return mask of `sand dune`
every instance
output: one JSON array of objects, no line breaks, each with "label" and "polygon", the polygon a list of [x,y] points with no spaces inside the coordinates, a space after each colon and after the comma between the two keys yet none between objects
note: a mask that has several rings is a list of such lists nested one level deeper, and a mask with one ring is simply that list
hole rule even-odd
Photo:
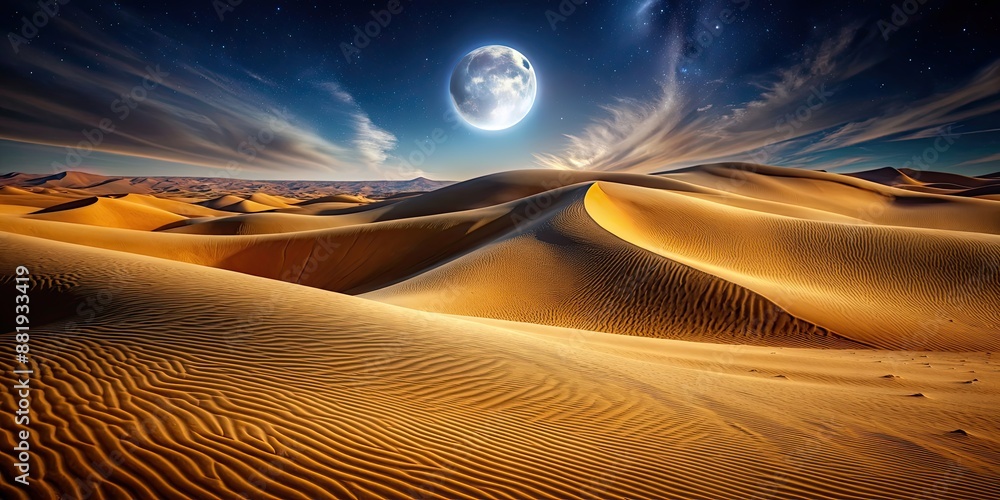
[{"label": "sand dune", "polygon": [[[640,191],[629,186],[598,183],[587,197],[587,211],[604,229],[640,247],[754,290],[801,318],[838,332],[850,332],[849,338],[872,346],[901,349],[921,348],[942,349],[991,350],[1000,346],[1000,309],[995,307],[1000,301],[1000,236],[886,226],[851,225],[803,220],[731,209],[663,191]],[[669,216],[672,224],[661,224]]]},{"label": "sand dune", "polygon": [[297,214],[269,212],[240,215],[226,214],[229,216],[180,221],[176,225],[160,228],[166,232],[177,233],[211,235],[219,236],[226,235],[253,235],[287,233],[344,227],[369,221],[359,221],[357,217],[342,216],[318,217],[305,217]]},{"label": "sand dune", "polygon": [[[389,220],[454,212],[493,206],[548,192],[554,192],[564,187],[600,180],[632,184],[657,189],[671,189],[686,192],[710,192],[702,187],[669,179],[646,175],[582,171],[524,170],[494,174],[452,185],[424,195],[402,199],[391,204],[375,204],[371,208],[388,207],[378,220]],[[545,205],[539,205],[537,209],[544,209]]]},{"label": "sand dune", "polygon": [[86,191],[66,189],[38,188],[34,188],[30,191],[36,193],[67,198],[82,198],[89,197],[92,195]]},{"label": "sand dune", "polygon": [[221,210],[240,213],[253,213],[270,211],[275,209],[275,207],[248,200],[244,200],[221,208]]},{"label": "sand dune", "polygon": [[[717,340],[786,345],[852,342],[886,348],[961,350],[991,350],[1000,345],[1000,316],[994,304],[1000,304],[1000,236],[816,222],[722,206],[674,192],[600,182],[589,187],[585,199],[579,191],[566,213],[535,221],[529,230],[365,297],[426,310],[632,334],[692,339],[692,331]],[[856,244],[873,241],[867,252],[849,252]],[[534,290],[538,295],[529,301],[522,300],[518,290]],[[649,252],[635,252],[632,244]]]},{"label": "sand dune", "polygon": [[719,192],[829,212],[876,224],[980,232],[1000,234],[1000,208],[993,201],[950,196],[946,194],[919,193],[843,175],[761,165],[735,163],[702,166],[663,174],[661,176],[715,189]]},{"label": "sand dune", "polygon": [[882,184],[899,187],[903,185],[922,185],[922,183],[910,177],[905,173],[897,169],[890,167],[876,169],[867,171],[848,173],[846,175]]},{"label": "sand dune", "polygon": [[[489,208],[481,211],[437,217],[417,218],[366,225],[354,225],[324,230],[218,238],[214,235],[176,234],[174,230],[152,233],[139,233],[122,229],[103,228],[22,218],[0,218],[0,230],[69,242],[215,267],[337,291],[357,293],[374,289],[411,276],[468,249],[491,240],[499,232],[513,227],[504,208]],[[274,217],[282,214],[259,214]],[[209,227],[225,227],[218,223]]]},{"label": "sand dune", "polygon": [[[1000,496],[996,383],[986,375],[997,371],[985,354],[931,354],[932,369],[914,355],[887,351],[834,351],[761,348],[682,343],[506,323],[480,324],[253,277],[143,257],[10,235],[0,237],[2,270],[23,263],[35,270],[41,306],[63,316],[33,327],[35,357],[47,361],[34,380],[35,429],[47,436],[36,458],[46,464],[35,484],[40,495],[200,498],[227,498],[242,494],[255,498],[653,498],[886,497],[987,498]],[[112,306],[84,319],[75,315],[76,303],[107,295]],[[24,490],[4,482],[0,486],[4,498],[27,498]],[[974,369],[983,383],[961,384]],[[12,467],[10,454],[0,454],[3,467]],[[3,371],[2,383],[13,384],[10,371]],[[4,446],[14,445],[5,431]]]},{"label": "sand dune", "polygon": [[29,219],[62,222],[86,225],[109,227],[138,230],[152,230],[182,220],[179,215],[146,205],[116,199],[91,197],[68,202],[43,209],[25,217]]},{"label": "sand dune", "polygon": [[886,167],[882,169],[855,173],[849,175],[900,188],[918,192],[982,198],[992,200],[1000,193],[1000,180],[993,176],[970,177],[957,174],[909,169],[898,170]]},{"label": "sand dune", "polygon": [[199,205],[215,209],[221,209],[227,206],[239,203],[245,201],[244,199],[233,195],[225,195],[213,199],[198,203]]},{"label": "sand dune", "polygon": [[115,180],[119,178],[109,178],[104,176],[77,171],[67,171],[50,175],[34,177],[27,182],[33,185],[49,188],[84,188]]},{"label": "sand dune", "polygon": [[131,193],[117,199],[162,210],[185,217],[217,217],[231,215],[225,212],[190,203],[186,203],[182,201],[160,198],[152,196]]},{"label": "sand dune", "polygon": [[[1000,274],[1000,236],[969,231],[993,232],[1000,221],[1000,207],[991,202],[936,195],[908,195],[936,201],[899,203],[900,192],[890,187],[836,175],[759,166],[753,170],[723,164],[657,176],[531,171],[489,176],[414,198],[372,204],[328,216],[270,213],[193,219],[141,217],[141,222],[160,233],[146,234],[12,219],[0,220],[1,230],[204,265],[346,293],[423,310],[650,337],[764,345],[971,351],[998,347],[1000,287],[994,277]],[[891,220],[933,228],[880,224],[841,214],[845,207],[875,198],[893,206]],[[103,204],[105,210],[121,210],[114,227],[138,229],[133,208]],[[926,206],[968,215],[965,219],[916,216]],[[229,195],[202,204],[225,207],[248,201]],[[87,223],[87,219],[63,210],[50,220]],[[721,190],[727,178],[733,191]]]},{"label": "sand dune", "polygon": [[906,168],[899,170],[912,178],[913,178],[925,183],[933,183],[950,184],[965,187],[979,187],[987,185],[997,185],[997,179],[966,176],[954,173],[923,170],[918,170]]},{"label": "sand dune", "polygon": [[[292,200],[288,200],[258,192],[251,195],[248,199],[248,201],[271,207],[280,208],[290,208],[295,202]],[[288,203],[291,201],[294,203]]]},{"label": "sand dune", "polygon": [[118,179],[104,182],[84,188],[89,192],[100,195],[125,194],[131,193],[134,194],[147,194],[153,192],[153,188],[147,182],[138,183],[134,183],[126,179]]},{"label": "sand dune", "polygon": [[346,203],[359,204],[366,203],[370,200],[360,196],[341,194],[333,195],[320,197],[304,201],[299,204],[304,205],[309,205],[317,203]]},{"label": "sand dune", "polygon": [[0,189],[0,211],[7,213],[25,214],[37,211],[39,209],[47,208],[65,203],[69,200],[64,196],[57,196],[46,194],[37,193],[9,186],[2,186]]},{"label": "sand dune", "polygon": [[752,291],[643,250],[604,230],[587,215],[583,202],[591,183],[568,189],[544,216],[531,220],[520,214],[525,223],[491,243],[400,283],[366,294],[367,298],[429,311],[520,321],[641,336],[749,344],[858,347],[859,344],[795,318]]},{"label": "sand dune", "polygon": [[245,213],[254,213],[274,210],[276,206],[267,205],[246,199],[231,195],[223,196],[199,203],[199,205],[217,210],[230,212]]},{"label": "sand dune", "polygon": [[33,194],[29,191],[21,189],[11,186],[2,186],[0,189],[0,195],[15,196],[21,196]]},{"label": "sand dune", "polygon": [[[590,223],[575,233],[578,248],[552,255],[551,272],[565,272],[560,278],[535,274],[529,260],[545,254],[522,244],[536,237],[528,227],[519,227],[518,220],[528,221],[532,207],[552,202],[538,197],[474,211],[339,228],[326,231],[220,240],[164,234],[138,235],[120,231],[33,224],[6,227],[22,233],[202,264],[343,292],[360,293],[416,276],[402,285],[373,296],[427,310],[523,320],[637,335],[779,345],[857,345],[791,317],[756,294],[635,249]],[[265,214],[268,218],[245,216],[209,220],[205,223],[169,230],[220,229],[228,222],[236,226],[225,234],[256,234],[269,224],[280,227],[269,232],[290,232],[283,224],[297,224],[299,232],[304,224],[290,215]],[[573,210],[550,209],[545,217],[584,221],[580,199],[587,186],[580,186],[564,197]],[[475,272],[476,265],[467,263],[498,252],[520,261],[492,267],[502,273],[490,279]],[[394,296],[397,289],[417,290],[438,287],[431,301]],[[441,301],[466,289],[493,290],[488,301],[474,292],[461,299]],[[679,287],[695,289],[690,295],[675,295],[670,301],[658,301],[665,291]],[[533,290],[552,300],[522,301],[520,290]],[[588,261],[572,265],[557,265],[572,254]],[[505,273],[522,267],[529,273],[515,280]],[[490,241],[473,255],[440,265]],[[589,279],[588,289],[579,290],[567,285]],[[618,255],[613,259],[602,258],[596,247]],[[448,285],[434,283],[434,276],[448,276]],[[510,251],[497,238],[515,239]],[[718,303],[724,314],[704,306]],[[561,233],[538,238],[567,238]],[[619,266],[632,261],[627,273]],[[318,218],[315,223],[324,224],[328,218]],[[779,329],[783,338],[774,338]]]}]

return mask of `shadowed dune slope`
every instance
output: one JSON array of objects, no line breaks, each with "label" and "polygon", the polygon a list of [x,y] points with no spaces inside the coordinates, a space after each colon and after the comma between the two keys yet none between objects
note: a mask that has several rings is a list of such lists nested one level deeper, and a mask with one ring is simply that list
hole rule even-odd
[{"label": "shadowed dune slope", "polygon": [[887,185],[917,192],[969,197],[975,197],[987,200],[996,200],[1000,193],[1000,180],[993,176],[970,177],[956,174],[909,169],[896,170],[889,167],[876,170],[846,174],[850,176],[861,178]]},{"label": "shadowed dune slope", "polygon": [[[227,237],[164,232],[144,233],[10,217],[0,218],[0,230],[50,239],[204,265],[341,292],[360,293],[403,279],[491,240],[500,232],[511,230],[515,222],[508,213],[518,207],[501,206],[443,216],[426,217],[313,231]],[[273,217],[285,214],[259,214]]]},{"label": "shadowed dune slope", "polygon": [[[894,353],[799,350],[694,344],[521,326],[476,323],[220,270],[13,235],[0,235],[0,298],[9,299],[14,265],[29,266],[39,307],[63,317],[31,323],[33,336],[32,427],[45,444],[34,449],[33,491],[37,497],[150,498],[587,498],[986,498],[1000,496],[996,381],[967,385],[948,366],[985,373],[996,370],[985,355],[933,354],[934,369]],[[2,412],[2,447],[14,447],[12,412]],[[0,481],[2,498],[28,499],[28,492]],[[0,383],[9,387],[15,382],[9,369],[1,371]],[[101,308],[80,316],[78,304],[100,304]],[[12,470],[13,455],[2,453],[0,466]],[[4,407],[14,404],[10,390],[1,392]],[[882,379],[887,368],[903,378]],[[906,397],[916,391],[930,397]]]},{"label": "shadowed dune slope", "polygon": [[634,246],[604,230],[587,215],[583,202],[589,184],[573,187],[550,210],[494,242],[395,285],[362,296],[372,299],[427,311],[492,318],[651,337],[748,344],[856,347],[860,344],[795,318],[755,292]]},{"label": "shadowed dune slope", "polygon": [[296,213],[285,213],[270,212],[237,215],[229,214],[221,217],[184,220],[159,230],[172,233],[210,235],[220,236],[227,235],[254,235],[284,233],[330,229],[368,223],[371,219],[362,214],[331,216],[306,216]]},{"label": "shadowed dune slope", "polygon": [[884,167],[878,169],[844,174],[846,175],[878,183],[892,186],[909,185],[921,185],[920,182],[908,176],[899,170],[891,167]]},{"label": "shadowed dune slope", "polygon": [[1000,179],[985,177],[971,177],[952,173],[904,168],[899,170],[914,179],[930,184],[947,184],[960,186],[969,188],[990,185],[995,185],[1000,183]]},{"label": "shadowed dune slope", "polygon": [[423,195],[387,203],[376,203],[366,208],[370,210],[387,207],[377,220],[389,220],[461,211],[497,205],[582,183],[600,180],[630,184],[659,189],[670,189],[688,192],[711,192],[700,187],[677,181],[648,175],[584,171],[530,170],[519,170],[489,175],[445,187]]},{"label": "shadowed dune slope", "polygon": [[601,227],[630,243],[754,290],[801,318],[835,331],[850,332],[849,337],[869,345],[897,349],[993,350],[1000,344],[1000,236],[965,232],[886,226],[856,225],[805,220],[726,207],[670,192],[599,182],[587,197],[587,211]]}]

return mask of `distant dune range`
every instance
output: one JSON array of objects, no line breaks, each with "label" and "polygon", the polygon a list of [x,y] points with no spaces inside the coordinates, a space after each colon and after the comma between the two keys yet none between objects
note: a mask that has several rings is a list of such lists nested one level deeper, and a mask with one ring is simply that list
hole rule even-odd
[{"label": "distant dune range", "polygon": [[[1000,368],[992,357],[1000,342],[1000,178],[888,169],[843,175],[732,162],[652,175],[544,170],[512,171],[439,187],[426,180],[354,190],[319,184],[171,178],[107,178],[73,171],[49,177],[11,173],[0,178],[0,300],[13,303],[13,268],[23,264],[32,268],[32,351],[36,364],[33,429],[39,433],[37,494],[46,497],[319,498],[1000,498]],[[12,414],[4,411],[3,447],[14,447]],[[0,498],[28,498],[4,479]],[[11,391],[1,391],[4,407],[14,407]],[[0,383],[11,386],[13,374],[4,369]],[[0,464],[10,470],[13,457],[4,452]]]},{"label": "distant dune range", "polygon": [[849,175],[913,191],[990,199],[1000,201],[1000,184],[996,182],[1000,177],[1000,172],[980,177],[970,177],[948,173],[909,169],[895,169],[886,167],[881,169]]},{"label": "distant dune range", "polygon": [[81,190],[92,195],[107,195],[133,193],[142,194],[156,194],[163,197],[175,197],[189,194],[204,198],[232,194],[244,194],[248,196],[266,191],[271,196],[295,198],[301,196],[314,197],[347,193],[378,197],[387,196],[402,192],[426,192],[454,183],[450,181],[436,181],[423,178],[401,181],[270,181],[247,180],[237,177],[126,177],[106,176],[74,171],[67,171],[54,174],[31,174],[14,172],[0,176],[0,186],[8,185],[29,186],[60,190]]}]

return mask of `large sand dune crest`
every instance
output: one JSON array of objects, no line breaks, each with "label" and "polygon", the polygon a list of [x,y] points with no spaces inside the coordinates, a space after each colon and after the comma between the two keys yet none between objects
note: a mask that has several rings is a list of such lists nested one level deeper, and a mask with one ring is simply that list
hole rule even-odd
[{"label": "large sand dune crest", "polygon": [[184,219],[184,217],[149,205],[133,203],[119,199],[109,198],[90,197],[71,201],[37,211],[25,217],[31,219],[126,229],[149,231]]},{"label": "large sand dune crest", "polygon": [[[605,229],[634,244],[756,291],[802,318],[836,331],[851,332],[850,338],[877,347],[907,349],[920,345],[930,349],[991,350],[1000,346],[1000,267],[1000,236],[888,226],[853,225],[797,219],[728,208],[665,191],[639,191],[629,186],[600,183],[594,186],[587,198],[588,213]],[[943,329],[939,321],[949,322]]]}]

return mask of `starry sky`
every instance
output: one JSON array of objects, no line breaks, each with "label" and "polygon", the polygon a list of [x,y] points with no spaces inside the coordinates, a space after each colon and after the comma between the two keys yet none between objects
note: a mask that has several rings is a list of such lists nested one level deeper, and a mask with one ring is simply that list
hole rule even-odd
[{"label": "starry sky", "polygon": [[[720,161],[745,161],[844,172],[889,166],[983,174],[1000,170],[1000,7],[987,0],[828,1],[756,0],[674,1],[665,0],[401,1],[324,2],[253,0],[146,1],[12,0],[2,6],[7,42],[0,52],[0,170],[35,172],[81,170],[111,175],[183,175],[277,179],[345,180],[430,178],[460,180],[503,170],[541,168],[650,172]],[[484,45],[507,45],[529,58],[537,74],[538,96],[527,118],[507,130],[485,132],[467,124],[455,114],[447,84],[462,56]],[[381,15],[376,36],[357,36]]]}]

